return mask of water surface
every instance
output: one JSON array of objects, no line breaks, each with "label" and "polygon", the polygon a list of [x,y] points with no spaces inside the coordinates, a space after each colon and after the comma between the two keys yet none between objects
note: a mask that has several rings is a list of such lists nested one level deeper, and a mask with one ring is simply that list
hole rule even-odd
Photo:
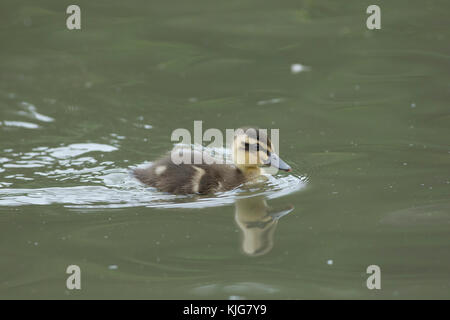
[{"label": "water surface", "polygon": [[[208,298],[231,299],[376,298],[450,298],[450,163],[449,159],[450,33],[448,1],[381,1],[382,30],[369,31],[365,25],[367,1],[296,1],[264,2],[253,0],[217,2],[205,1],[77,1],[82,9],[82,31],[68,31],[65,26],[65,5],[59,1],[25,1],[4,1],[0,15],[0,162],[0,298]],[[203,120],[204,128],[236,128],[246,125],[280,129],[280,154],[294,169],[292,174],[279,173],[265,184],[207,197],[166,195],[142,186],[129,175],[130,168],[149,164],[174,146],[169,137],[175,128],[193,129],[193,120]],[[65,286],[67,265],[78,264],[82,271],[82,291],[68,291]],[[374,263],[382,268],[382,290],[368,290],[366,268]]]}]

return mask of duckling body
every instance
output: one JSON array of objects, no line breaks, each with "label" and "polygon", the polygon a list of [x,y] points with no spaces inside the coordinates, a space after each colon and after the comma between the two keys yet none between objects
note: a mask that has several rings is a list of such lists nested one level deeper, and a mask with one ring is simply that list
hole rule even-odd
[{"label": "duckling body", "polygon": [[[162,159],[155,161],[153,165],[147,168],[141,169],[136,169],[132,172],[138,180],[145,184],[156,188],[164,192],[168,192],[174,194],[208,194],[223,191],[231,190],[246,182],[253,180],[261,175],[260,166],[275,166],[280,169],[290,171],[290,167],[281,160],[276,154],[272,152],[273,147],[270,141],[264,133],[259,129],[249,128],[245,132],[241,128],[235,136],[233,143],[233,155],[234,165],[231,164],[219,163],[203,152],[189,150],[186,158],[192,161],[178,164],[174,163],[170,154]],[[196,164],[195,159],[203,159],[200,164]],[[178,152],[175,149],[171,152]]]},{"label": "duckling body", "polygon": [[156,188],[164,192],[168,192],[174,194],[207,194],[217,192],[230,190],[235,188],[248,180],[248,177],[238,168],[232,165],[224,164],[184,164],[186,163],[177,164],[173,163],[171,157],[167,156],[155,162],[151,167],[142,169],[135,169],[134,176],[143,183]]}]

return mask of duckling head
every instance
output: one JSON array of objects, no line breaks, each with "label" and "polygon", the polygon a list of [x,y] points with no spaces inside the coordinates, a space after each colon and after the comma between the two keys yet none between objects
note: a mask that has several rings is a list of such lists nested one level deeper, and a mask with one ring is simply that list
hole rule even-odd
[{"label": "duckling head", "polygon": [[274,167],[281,170],[287,171],[291,171],[291,167],[284,162],[275,152],[271,141],[263,129],[244,127],[236,130],[235,132],[232,150],[233,150],[233,160],[235,164],[247,177],[258,176],[261,174],[261,167]]}]

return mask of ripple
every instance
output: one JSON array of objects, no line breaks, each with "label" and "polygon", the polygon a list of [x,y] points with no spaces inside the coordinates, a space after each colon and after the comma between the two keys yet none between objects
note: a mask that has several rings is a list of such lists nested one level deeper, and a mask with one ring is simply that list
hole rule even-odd
[{"label": "ripple", "polygon": [[[36,124],[28,122],[18,121],[5,121],[7,120],[3,121],[3,125],[9,127],[17,127],[29,129],[36,129],[40,128],[40,126]],[[2,122],[0,122],[0,125],[2,125]]]},{"label": "ripple", "polygon": [[18,114],[30,117],[43,122],[53,122],[54,118],[44,115],[38,112],[37,113],[36,107],[32,104],[24,101],[20,103],[21,107],[22,107],[27,111],[19,111]]},{"label": "ripple", "polygon": [[228,299],[245,298],[242,296],[260,294],[267,295],[271,295],[276,293],[280,291],[280,289],[271,285],[262,283],[252,282],[237,282],[230,284],[210,284],[198,286],[192,289],[191,293],[201,296],[208,296],[221,294],[225,294],[230,297]]},{"label": "ripple", "polygon": [[[245,184],[235,189],[228,191],[206,196],[194,195],[172,195],[141,184],[130,173],[130,168],[117,167],[113,161],[99,161],[96,157],[96,153],[89,156],[85,155],[92,152],[111,152],[119,149],[115,146],[93,143],[79,143],[54,148],[42,147],[33,148],[31,152],[21,153],[10,153],[7,158],[0,158],[3,171],[18,169],[23,169],[4,176],[5,179],[14,179],[22,181],[35,180],[28,175],[45,177],[54,181],[54,187],[38,188],[14,188],[7,182],[0,184],[0,206],[46,205],[59,204],[67,207],[88,209],[93,208],[153,207],[168,208],[199,208],[221,206],[233,204],[236,199],[251,197],[258,195],[263,195],[270,199],[281,197],[303,189],[306,185],[307,179],[301,176],[280,174],[274,176],[266,174],[257,181]],[[230,150],[224,148],[204,149],[212,155],[219,158],[224,156],[228,159],[230,155]],[[60,186],[66,180],[75,181],[76,186]],[[148,161],[139,166],[149,166]],[[30,168],[42,168],[36,172]]]},{"label": "ripple", "polygon": [[102,176],[105,186],[89,186],[59,187],[28,189],[20,189],[10,188],[0,189],[0,206],[44,205],[59,204],[73,208],[118,208],[143,206],[148,207],[173,208],[196,208],[213,207],[233,204],[236,199],[252,197],[258,195],[266,195],[268,199],[278,198],[303,189],[306,185],[306,179],[293,175],[278,177],[268,177],[268,183],[251,185],[249,190],[249,184],[227,192],[218,193],[212,196],[184,195],[173,195],[165,193],[143,186],[130,176],[127,169],[117,169]]},{"label": "ripple", "polygon": [[50,155],[56,158],[62,159],[66,158],[70,158],[94,151],[106,152],[110,152],[118,150],[116,147],[108,145],[103,144],[91,143],[81,143],[79,144],[72,144],[67,146],[56,148],[50,149],[48,150]]}]

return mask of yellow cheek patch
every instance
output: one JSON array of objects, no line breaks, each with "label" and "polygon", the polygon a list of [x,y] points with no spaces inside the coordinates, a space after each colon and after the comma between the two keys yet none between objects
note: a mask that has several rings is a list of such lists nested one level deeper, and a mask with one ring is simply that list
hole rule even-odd
[{"label": "yellow cheek patch", "polygon": [[266,162],[269,158],[269,156],[267,155],[268,154],[262,151],[260,151],[259,153],[260,159],[263,161],[261,162]]},{"label": "yellow cheek patch", "polygon": [[246,164],[253,165],[257,165],[258,163],[258,155],[256,153],[252,152],[250,152],[246,151]]},{"label": "yellow cheek patch", "polygon": [[250,144],[258,144],[258,140],[257,140],[253,138],[248,137],[245,142],[249,143]]}]

